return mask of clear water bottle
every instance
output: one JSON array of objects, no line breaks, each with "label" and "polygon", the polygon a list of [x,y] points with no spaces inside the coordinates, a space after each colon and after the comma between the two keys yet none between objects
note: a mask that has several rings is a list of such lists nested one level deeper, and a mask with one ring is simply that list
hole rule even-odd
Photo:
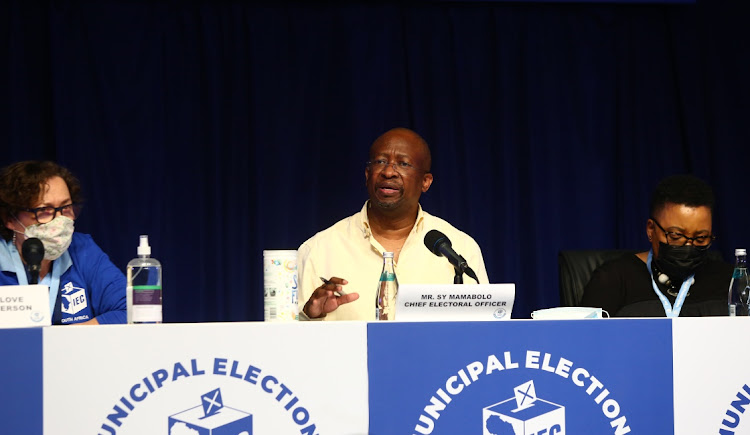
[{"label": "clear water bottle", "polygon": [[376,320],[395,320],[396,300],[396,296],[398,289],[398,283],[395,272],[394,263],[394,252],[383,252],[383,268],[380,277],[376,297]]},{"label": "clear water bottle", "polygon": [[156,323],[162,323],[162,271],[160,261],[150,257],[151,251],[147,235],[141,235],[137,253],[138,257],[129,262],[126,269],[127,289],[126,293],[127,301],[127,324]]},{"label": "clear water bottle", "polygon": [[748,300],[750,297],[750,281],[748,277],[747,266],[746,249],[735,249],[736,260],[732,278],[729,289],[728,302],[729,316],[748,316]]}]

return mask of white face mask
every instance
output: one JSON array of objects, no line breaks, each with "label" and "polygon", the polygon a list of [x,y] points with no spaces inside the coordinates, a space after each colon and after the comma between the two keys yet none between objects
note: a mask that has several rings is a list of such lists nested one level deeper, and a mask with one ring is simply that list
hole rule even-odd
[{"label": "white face mask", "polygon": [[553,308],[538,310],[531,313],[532,319],[573,319],[596,318],[602,318],[605,312],[609,318],[608,313],[600,308],[586,307],[556,307],[558,308]]},{"label": "white face mask", "polygon": [[62,215],[45,224],[35,224],[27,227],[17,220],[25,229],[25,233],[16,232],[24,235],[27,239],[34,238],[38,238],[42,243],[44,247],[44,259],[52,261],[60,257],[68,248],[72,240],[72,236],[74,232],[74,220]]}]

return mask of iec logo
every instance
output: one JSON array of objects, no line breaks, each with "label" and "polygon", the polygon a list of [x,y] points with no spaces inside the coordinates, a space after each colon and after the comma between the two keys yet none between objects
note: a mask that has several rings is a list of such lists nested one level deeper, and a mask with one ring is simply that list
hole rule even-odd
[{"label": "iec logo", "polygon": [[224,406],[219,387],[201,396],[201,406],[196,406],[169,417],[168,423],[169,435],[252,435],[252,414]]},{"label": "iec logo", "polygon": [[513,388],[516,396],[483,408],[483,435],[565,435],[565,408],[557,404],[537,398],[534,385],[533,380]]},{"label": "iec logo", "polygon": [[88,307],[87,306],[87,300],[84,288],[73,287],[73,283],[69,282],[62,288],[61,294],[62,308],[62,312],[73,315]]},{"label": "iec logo", "polygon": [[502,308],[499,308],[493,312],[493,317],[497,319],[501,319],[505,317],[508,314],[506,309]]}]

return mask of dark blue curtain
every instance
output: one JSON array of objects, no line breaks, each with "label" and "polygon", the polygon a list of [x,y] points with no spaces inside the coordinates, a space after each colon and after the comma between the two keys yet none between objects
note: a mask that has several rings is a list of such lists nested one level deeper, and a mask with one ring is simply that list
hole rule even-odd
[{"label": "dark blue curtain", "polygon": [[432,146],[435,182],[423,199],[424,208],[474,236],[483,250],[491,281],[517,283],[516,317],[527,317],[531,310],[558,305],[557,252],[564,249],[647,248],[645,230],[650,192],[659,178],[674,173],[692,173],[712,183],[719,202],[713,219],[718,248],[729,262],[734,248],[750,242],[746,182],[750,120],[750,32],[742,0],[690,4],[430,3],[309,3],[210,1],[17,1],[0,3],[0,165],[24,159],[56,159],[81,178],[88,203],[76,229],[91,234],[119,268],[135,255],[139,234],[149,234],[154,256],[164,264],[166,322],[261,320],[262,316],[262,249],[295,249],[310,236],[358,210],[365,201],[364,164],[371,141],[393,126],[407,126],[422,134]]}]

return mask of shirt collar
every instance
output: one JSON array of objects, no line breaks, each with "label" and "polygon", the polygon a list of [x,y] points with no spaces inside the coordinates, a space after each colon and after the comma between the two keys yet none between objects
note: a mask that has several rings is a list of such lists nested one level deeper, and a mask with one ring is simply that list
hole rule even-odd
[{"label": "shirt collar", "polygon": [[[359,214],[357,223],[359,228],[361,229],[364,237],[367,238],[371,237],[372,233],[367,212],[369,205],[369,201],[370,200],[366,201]],[[414,227],[412,230],[412,233],[416,231],[418,232],[424,230],[424,213],[422,209],[421,204],[418,204],[418,213]]]},{"label": "shirt collar", "polygon": [[[15,269],[13,261],[11,255],[11,249],[10,247],[13,242],[11,241],[2,240],[0,243],[0,269],[4,272],[11,272],[15,273]],[[16,251],[14,248],[13,250],[15,253]]]}]

